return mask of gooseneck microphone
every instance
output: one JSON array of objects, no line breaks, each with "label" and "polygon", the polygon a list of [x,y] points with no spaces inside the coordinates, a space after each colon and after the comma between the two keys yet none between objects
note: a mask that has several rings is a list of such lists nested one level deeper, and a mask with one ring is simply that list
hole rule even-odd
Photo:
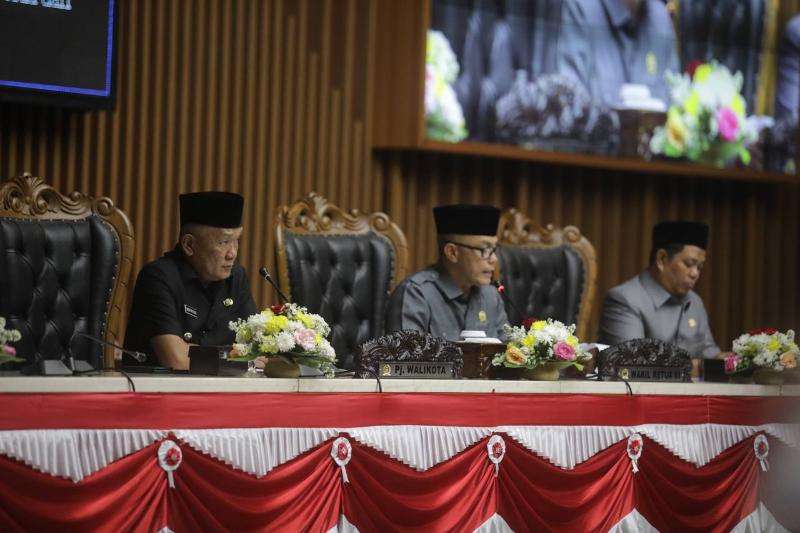
[{"label": "gooseneck microphone", "polygon": [[260,275],[275,289],[278,295],[284,303],[288,303],[291,301],[287,297],[281,290],[277,283],[274,281],[266,267],[262,267],[259,271]]},{"label": "gooseneck microphone", "polygon": [[505,302],[507,302],[515,313],[519,316],[520,323],[525,320],[526,316],[520,311],[514,303],[512,299],[506,294],[506,288],[504,284],[499,280],[495,280],[490,283],[494,286]]},{"label": "gooseneck microphone", "polygon": [[129,350],[115,344],[106,340],[83,333],[77,331],[75,334],[93,341],[97,343],[113,347],[117,349],[122,353],[130,356],[140,363],[146,362],[147,358],[147,354],[137,351]]}]

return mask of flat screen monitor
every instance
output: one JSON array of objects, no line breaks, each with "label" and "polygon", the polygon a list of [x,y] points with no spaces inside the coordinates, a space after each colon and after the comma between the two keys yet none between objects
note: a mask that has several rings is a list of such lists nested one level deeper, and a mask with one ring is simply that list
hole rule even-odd
[{"label": "flat screen monitor", "polygon": [[114,104],[114,60],[115,52],[116,0],[0,0],[0,100],[52,105],[92,108],[108,108]]}]

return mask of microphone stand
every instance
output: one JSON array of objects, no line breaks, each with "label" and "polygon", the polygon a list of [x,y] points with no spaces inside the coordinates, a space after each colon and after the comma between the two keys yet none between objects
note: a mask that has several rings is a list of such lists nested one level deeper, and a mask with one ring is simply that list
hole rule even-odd
[{"label": "microphone stand", "polygon": [[496,288],[502,299],[509,304],[513,311],[518,314],[520,322],[524,321],[526,317],[517,307],[514,303],[512,299],[506,294],[505,285],[498,280],[495,280],[490,283]]},{"label": "microphone stand", "polygon": [[[137,351],[126,349],[116,344],[97,337],[92,336],[81,332],[77,332],[76,335],[86,338],[96,343],[112,347],[118,350],[123,354],[128,355],[138,362],[143,364],[147,359],[147,354]],[[80,364],[82,361],[78,361]]]},{"label": "microphone stand", "polygon": [[266,267],[260,267],[259,274],[273,287],[284,304],[290,302],[289,298],[283,293],[277,283],[274,281]]}]

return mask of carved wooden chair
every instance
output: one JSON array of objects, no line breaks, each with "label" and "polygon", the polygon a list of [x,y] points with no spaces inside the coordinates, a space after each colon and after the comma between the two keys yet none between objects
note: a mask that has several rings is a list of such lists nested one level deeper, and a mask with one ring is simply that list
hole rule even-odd
[{"label": "carved wooden chair", "polygon": [[356,354],[355,369],[355,377],[365,378],[374,377],[379,378],[384,374],[379,366],[382,361],[417,361],[440,362],[453,362],[455,375],[461,375],[463,364],[463,357],[461,348],[454,343],[430,334],[417,331],[398,331],[366,342],[360,346]]},{"label": "carved wooden chair", "polygon": [[293,301],[324,317],[332,329],[332,342],[338,358],[338,366],[352,370],[357,347],[367,340],[382,335],[384,326],[384,314],[389,294],[396,282],[406,277],[408,256],[406,239],[398,226],[384,213],[363,214],[355,210],[346,212],[315,193],[311,193],[299,202],[279,209],[276,224],[276,248],[278,277],[281,289]]},{"label": "carved wooden chair", "polygon": [[597,266],[594,248],[575,226],[568,226],[562,229],[549,224],[545,227],[540,227],[518,210],[511,208],[501,214],[498,230],[498,263],[496,275],[506,287],[506,310],[511,324],[517,324],[528,317],[557,319],[567,324],[577,324],[576,332],[579,338],[586,339],[588,334],[588,326],[596,290]]},{"label": "carved wooden chair", "polygon": [[0,183],[0,315],[8,319],[8,327],[19,330],[23,337],[16,345],[18,354],[29,362],[70,357],[87,361],[93,368],[114,367],[114,348],[101,346],[77,334],[88,334],[120,345],[124,336],[123,316],[131,280],[134,249],[133,229],[126,215],[107,198],[92,198],[76,191],[65,197],[42,180],[27,173]]}]

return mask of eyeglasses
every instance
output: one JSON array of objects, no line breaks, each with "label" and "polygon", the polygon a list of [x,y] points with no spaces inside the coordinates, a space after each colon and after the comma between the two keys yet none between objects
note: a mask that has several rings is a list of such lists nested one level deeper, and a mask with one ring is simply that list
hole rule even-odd
[{"label": "eyeglasses", "polygon": [[480,257],[485,260],[488,260],[492,255],[496,255],[497,246],[482,247],[478,247],[457,242],[451,241],[445,241],[445,243],[448,243],[465,248],[475,250],[480,252]]}]

